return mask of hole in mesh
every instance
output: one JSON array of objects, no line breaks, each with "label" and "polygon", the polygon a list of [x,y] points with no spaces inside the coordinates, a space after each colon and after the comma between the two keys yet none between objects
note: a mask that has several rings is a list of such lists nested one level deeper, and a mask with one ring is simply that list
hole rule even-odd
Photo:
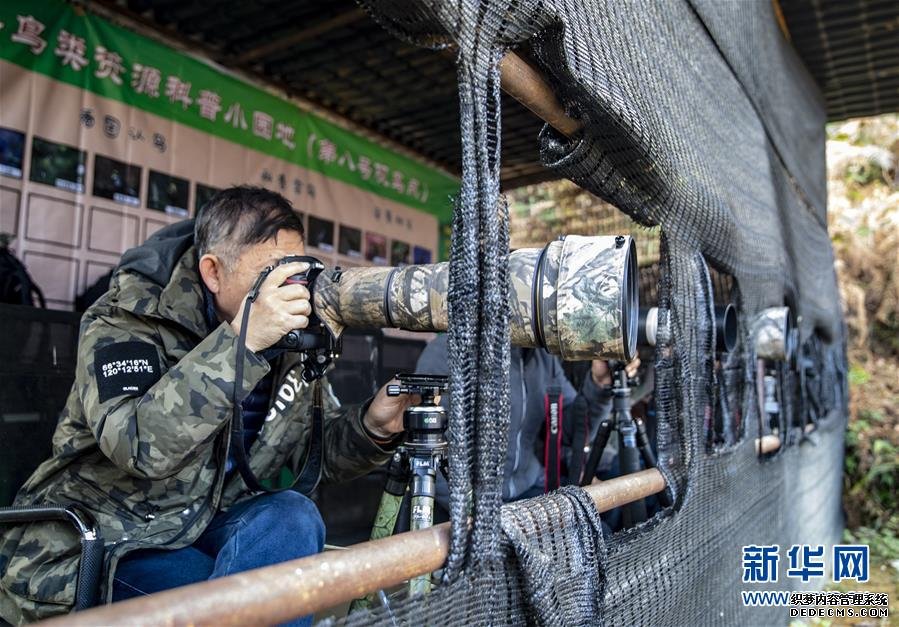
[{"label": "hole in mesh", "polygon": [[[730,449],[742,441],[745,435],[745,409],[743,400],[744,386],[744,352],[741,338],[745,331],[745,323],[740,318],[741,300],[738,282],[733,275],[709,267],[716,314],[716,352],[714,362],[714,377],[710,397],[714,404],[710,424],[706,425],[706,448],[711,453]],[[729,335],[727,344],[732,350],[726,350],[720,337],[721,333]]]}]

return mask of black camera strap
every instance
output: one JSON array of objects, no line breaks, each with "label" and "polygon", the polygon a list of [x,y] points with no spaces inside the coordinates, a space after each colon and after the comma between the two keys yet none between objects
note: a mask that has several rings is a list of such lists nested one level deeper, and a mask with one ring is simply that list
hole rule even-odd
[{"label": "black camera strap", "polygon": [[[589,426],[588,403],[583,394],[578,394],[573,402],[569,411],[569,423],[572,427],[570,436],[571,444],[571,457],[567,472],[567,484],[579,486],[584,467],[585,448],[589,445],[590,430]],[[591,376],[588,370],[587,376]]]},{"label": "black camera strap", "polygon": [[247,452],[244,446],[244,430],[241,401],[243,395],[244,373],[244,364],[246,357],[246,337],[248,321],[251,306],[258,295],[259,288],[272,268],[268,268],[260,276],[248,294],[245,304],[238,338],[234,388],[232,397],[233,407],[230,435],[230,446],[237,468],[247,487],[256,492],[276,493],[286,490],[296,490],[308,496],[317,486],[321,478],[323,462],[323,407],[320,381],[316,380],[311,383],[313,391],[312,426],[306,449],[305,459],[301,470],[292,484],[286,488],[274,489],[264,487],[250,468]]},{"label": "black camera strap", "polygon": [[561,476],[561,462],[563,406],[562,389],[558,386],[550,386],[547,390],[544,401],[546,426],[544,458],[545,478],[544,486],[546,493],[560,488]]}]

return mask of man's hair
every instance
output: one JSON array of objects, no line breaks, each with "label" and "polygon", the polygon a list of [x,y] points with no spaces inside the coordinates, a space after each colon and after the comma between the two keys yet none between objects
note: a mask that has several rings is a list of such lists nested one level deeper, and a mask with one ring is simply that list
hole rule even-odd
[{"label": "man's hair", "polygon": [[211,252],[219,256],[229,271],[233,267],[245,247],[272,239],[282,230],[293,230],[304,236],[302,223],[289,201],[280,194],[260,187],[250,186],[235,186],[216,193],[198,212],[195,223],[195,243],[199,257]]}]

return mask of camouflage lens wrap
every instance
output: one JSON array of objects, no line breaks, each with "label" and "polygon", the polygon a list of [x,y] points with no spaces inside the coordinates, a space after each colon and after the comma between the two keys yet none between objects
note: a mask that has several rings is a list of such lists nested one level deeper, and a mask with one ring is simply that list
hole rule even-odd
[{"label": "camouflage lens wrap", "polygon": [[349,269],[339,272],[323,272],[315,282],[312,290],[315,312],[335,337],[339,337],[345,328],[358,328],[371,329],[391,326],[386,309],[385,297],[392,268],[388,267],[366,267]]},{"label": "camouflage lens wrap", "polygon": [[[509,301],[511,344],[523,347],[543,347],[566,360],[610,359],[631,360],[636,351],[638,305],[637,300],[636,254],[633,239],[627,236],[570,237],[552,242],[542,249],[522,249],[512,252],[509,259],[510,279]],[[352,268],[339,273],[322,273],[313,286],[314,311],[335,337],[339,337],[345,328],[376,328],[391,327],[414,331],[445,331],[447,327],[449,263],[438,263],[398,267]]]},{"label": "camouflage lens wrap", "polygon": [[448,313],[447,300],[449,284],[449,264],[444,262],[435,264],[412,265],[397,268],[390,278],[388,303],[390,318],[393,327],[414,331],[446,330],[448,323]]},{"label": "camouflage lens wrap", "polygon": [[448,262],[397,267],[373,267],[351,268],[338,273],[323,273],[315,283],[313,290],[315,312],[335,337],[339,337],[345,328],[369,329],[390,327],[416,331],[444,331],[447,326],[447,301],[449,274]]},{"label": "camouflage lens wrap", "polygon": [[510,320],[511,342],[513,346],[530,347],[535,347],[539,345],[539,340],[535,334],[534,321],[534,290],[535,272],[542,250],[535,248],[517,250],[511,253],[509,258],[510,292]]},{"label": "camouflage lens wrap", "polygon": [[757,357],[769,361],[789,361],[793,355],[793,319],[789,307],[784,306],[765,309],[755,316],[751,324],[750,329]]},{"label": "camouflage lens wrap", "polygon": [[638,304],[636,253],[633,239],[626,236],[568,236],[563,240],[549,245],[544,256],[542,276],[538,284],[543,290],[537,293],[541,329],[547,350],[566,360],[583,360],[606,358],[630,361],[636,352]]}]

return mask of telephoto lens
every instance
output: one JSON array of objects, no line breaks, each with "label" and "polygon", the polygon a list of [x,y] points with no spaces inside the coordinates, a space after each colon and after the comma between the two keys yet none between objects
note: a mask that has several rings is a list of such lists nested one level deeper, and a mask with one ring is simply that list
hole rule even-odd
[{"label": "telephoto lens", "polygon": [[[510,291],[510,332],[512,344],[521,347],[542,347],[566,360],[615,359],[630,361],[636,354],[638,302],[636,249],[630,236],[568,236],[540,248],[517,249],[509,255]],[[316,314],[337,338],[345,328],[399,328],[414,331],[446,331],[448,322],[447,299],[449,288],[449,263],[440,263],[399,267],[357,268],[319,275],[312,290]]]},{"label": "telephoto lens", "polygon": [[[640,308],[638,319],[638,325],[637,342],[639,347],[654,347],[660,343],[665,343],[670,336],[669,322],[670,318],[668,310],[656,307]],[[715,306],[715,333],[716,351],[720,353],[733,351],[737,343],[737,324],[736,309],[731,303],[724,306]]]},{"label": "telephoto lens", "polygon": [[790,307],[785,306],[766,309],[757,314],[750,325],[750,331],[757,358],[769,361],[777,361],[788,362],[794,360],[796,335],[793,331],[795,325]]}]

